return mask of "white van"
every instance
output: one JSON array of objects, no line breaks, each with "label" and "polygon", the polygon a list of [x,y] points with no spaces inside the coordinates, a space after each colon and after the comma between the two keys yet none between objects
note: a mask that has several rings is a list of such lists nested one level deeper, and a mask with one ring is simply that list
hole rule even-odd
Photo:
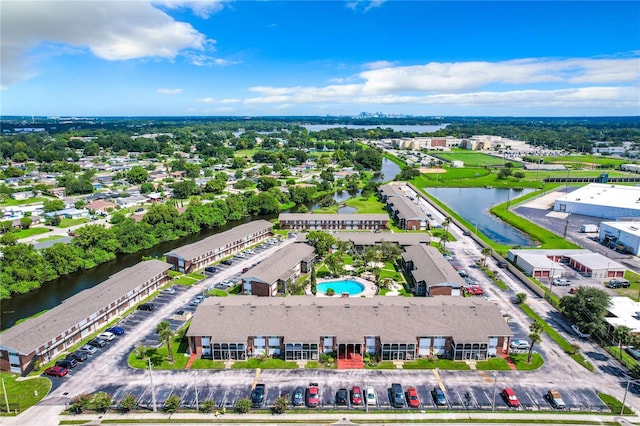
[{"label": "white van", "polygon": [[529,342],[525,340],[524,340],[516,339],[518,340],[513,340],[510,344],[511,349],[524,350],[529,350],[530,346]]}]

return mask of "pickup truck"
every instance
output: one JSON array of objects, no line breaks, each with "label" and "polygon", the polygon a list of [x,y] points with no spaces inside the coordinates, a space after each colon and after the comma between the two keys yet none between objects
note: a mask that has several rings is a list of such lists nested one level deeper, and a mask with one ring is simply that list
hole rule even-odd
[{"label": "pickup truck", "polygon": [[562,398],[561,394],[558,391],[554,390],[549,390],[546,395],[546,397],[549,402],[552,406],[553,408],[558,409],[562,409],[566,408],[566,405]]}]

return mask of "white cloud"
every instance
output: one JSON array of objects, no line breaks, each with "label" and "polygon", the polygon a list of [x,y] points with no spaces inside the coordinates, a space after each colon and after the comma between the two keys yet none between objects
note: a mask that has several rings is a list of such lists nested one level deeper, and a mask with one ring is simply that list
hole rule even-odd
[{"label": "white cloud", "polygon": [[158,89],[157,88],[157,92],[162,94],[169,95],[177,95],[182,93],[182,89],[178,88],[174,89],[162,88]]},{"label": "white cloud", "polygon": [[215,102],[215,98],[209,97],[205,98],[201,98],[195,100],[198,102],[203,103],[213,103]]},{"label": "white cloud", "polygon": [[304,104],[367,104],[371,105],[416,104],[471,106],[503,106],[506,114],[510,107],[529,108],[559,107],[563,108],[584,107],[637,109],[640,90],[637,83],[640,79],[640,58],[607,58],[537,59],[533,58],[496,62],[429,63],[424,65],[394,67],[390,63],[378,62],[383,68],[370,70],[359,73],[359,82],[346,84],[332,84],[321,87],[306,87],[302,86],[284,87],[256,86],[248,89],[259,95],[243,100],[247,104],[297,105]]},{"label": "white cloud", "polygon": [[164,6],[170,9],[183,8],[190,8],[195,15],[205,19],[218,12],[223,9],[224,5],[222,0],[160,0],[156,1],[154,0],[153,3],[159,5]]},{"label": "white cloud", "polygon": [[221,66],[234,65],[240,62],[219,58],[218,58],[201,53],[191,52],[187,52],[183,55],[188,58],[193,65],[200,66],[211,66],[215,65],[217,66]]},{"label": "white cloud", "polygon": [[388,61],[383,60],[379,61],[375,61],[363,64],[363,68],[374,70],[378,69],[389,68],[395,65],[395,64],[396,63]]},{"label": "white cloud", "polygon": [[352,1],[349,1],[344,5],[355,12],[360,12],[365,13],[372,9],[376,8],[382,5],[387,0],[356,0]]},{"label": "white cloud", "polygon": [[220,100],[220,103],[225,104],[239,103],[242,102],[242,99],[234,98],[228,98]]},{"label": "white cloud", "polygon": [[58,0],[54,1],[3,1],[1,18],[2,34],[1,44],[2,66],[2,86],[6,87],[33,76],[37,71],[33,70],[34,60],[29,54],[33,49],[47,43],[86,49],[99,58],[112,61],[152,57],[173,59],[186,49],[204,50],[208,44],[205,36],[187,23],[179,22],[146,1],[83,1]]}]

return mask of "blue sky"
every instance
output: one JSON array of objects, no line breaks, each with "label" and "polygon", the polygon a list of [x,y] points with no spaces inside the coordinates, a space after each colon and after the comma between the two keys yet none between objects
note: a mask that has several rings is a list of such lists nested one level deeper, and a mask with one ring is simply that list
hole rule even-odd
[{"label": "blue sky", "polygon": [[640,2],[566,2],[544,1],[451,2],[378,0],[374,1],[179,1],[117,1],[1,0],[1,114],[6,115],[90,116],[279,115],[355,115],[363,111],[414,115],[579,116],[640,114]]}]

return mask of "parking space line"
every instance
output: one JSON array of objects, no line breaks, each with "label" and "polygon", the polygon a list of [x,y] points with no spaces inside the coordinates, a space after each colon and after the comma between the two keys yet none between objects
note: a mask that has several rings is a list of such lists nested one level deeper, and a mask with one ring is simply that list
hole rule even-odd
[{"label": "parking space line", "polygon": [[436,380],[438,385],[443,392],[446,392],[446,389],[439,374],[439,372],[437,368],[432,370],[433,372],[434,377]]},{"label": "parking space line", "polygon": [[258,382],[261,373],[261,369],[257,367],[256,372],[254,376],[254,379],[252,383],[251,390],[253,390]]}]

